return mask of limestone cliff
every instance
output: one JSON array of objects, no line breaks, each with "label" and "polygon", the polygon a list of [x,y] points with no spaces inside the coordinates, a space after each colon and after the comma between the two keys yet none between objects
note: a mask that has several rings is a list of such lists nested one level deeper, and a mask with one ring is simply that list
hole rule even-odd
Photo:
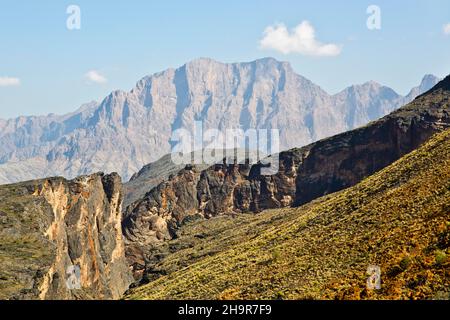
[{"label": "limestone cliff", "polygon": [[2,217],[0,224],[0,299],[117,299],[126,291],[132,279],[124,255],[124,243],[122,237],[121,221],[122,217],[121,208],[122,202],[121,179],[117,174],[106,175],[95,174],[68,181],[62,178],[54,178],[11,185],[0,186],[0,210]]},{"label": "limestone cliff", "polygon": [[114,91],[99,103],[91,103],[72,113],[60,116],[23,117],[7,120],[0,119],[0,183],[10,183],[49,176],[59,175],[69,178],[92,172],[118,172],[126,180],[145,165],[172,151],[171,137],[174,130],[182,128],[192,133],[195,121],[202,121],[205,129],[217,129],[224,133],[227,129],[279,129],[281,150],[303,146],[323,138],[358,127],[383,116],[403,105],[430,88],[438,81],[438,77],[426,76],[420,86],[411,90],[409,96],[401,96],[392,89],[373,82],[352,86],[335,95],[330,95],[311,81],[296,73],[289,63],[281,62],[271,58],[260,59],[252,62],[227,64],[204,58],[192,61],[179,68],[167,70],[142,78],[130,92]]}]

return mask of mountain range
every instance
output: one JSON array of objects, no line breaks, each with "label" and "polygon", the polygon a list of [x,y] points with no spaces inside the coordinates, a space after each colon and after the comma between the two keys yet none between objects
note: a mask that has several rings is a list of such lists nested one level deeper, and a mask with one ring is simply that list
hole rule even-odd
[{"label": "mountain range", "polygon": [[409,102],[435,85],[440,79],[431,75],[425,76],[419,86],[412,89],[408,95],[402,96],[391,89],[372,81],[359,85],[352,86],[335,95],[331,95],[309,80],[295,73],[289,63],[266,58],[247,63],[224,64],[210,59],[202,58],[190,62],[177,69],[170,69],[142,78],[130,92],[114,91],[100,103],[90,102],[76,111],[65,115],[31,116],[0,121],[0,183],[8,183],[52,176],[62,176],[70,178],[99,171],[108,172],[118,172],[126,181],[144,166],[171,152],[171,137],[173,130],[181,128],[192,131],[194,121],[202,120],[205,129],[216,128],[222,131],[233,128],[280,129],[281,150],[303,146],[320,139],[364,125],[383,116]]},{"label": "mountain range", "polygon": [[[0,186],[0,299],[363,299],[449,299],[450,227],[448,220],[450,193],[450,75],[412,102],[365,126],[280,153],[280,171],[272,176],[260,176],[261,164],[217,163],[205,169],[189,164],[180,170],[161,161],[144,168],[133,177],[134,184],[124,189],[118,174],[95,173],[70,180],[60,177],[42,179]],[[380,269],[381,289],[374,290],[367,287],[368,271],[375,267]],[[142,191],[147,183],[148,191],[142,196],[128,196],[128,200],[138,198],[122,211],[124,192]],[[82,111],[88,117],[98,107],[86,106]],[[158,172],[162,172],[165,181],[158,183]]]},{"label": "mountain range", "polygon": [[[175,238],[167,243],[162,253],[153,253],[154,259],[149,265],[146,283],[129,291],[125,299],[167,300],[204,299],[233,300],[418,300],[450,300],[449,253],[450,225],[448,221],[450,206],[450,128],[435,135],[418,149],[350,188],[320,198],[300,207],[267,210],[255,215],[223,216],[205,220],[186,222]],[[367,284],[372,268],[379,270],[381,286],[372,290]]]},{"label": "mountain range", "polygon": [[260,175],[262,164],[232,163],[223,162],[204,169],[189,165],[157,186],[151,189],[140,199],[132,203],[126,208],[123,221],[123,231],[125,236],[127,256],[136,273],[141,274],[143,267],[150,276],[155,273],[154,266],[156,258],[165,256],[154,252],[161,249],[161,243],[178,237],[178,232],[187,221],[250,212],[257,213],[270,209],[302,206],[320,197],[351,187],[393,163],[402,157],[419,147],[437,133],[450,128],[450,76],[410,103],[365,126],[324,139],[300,148],[290,149],[279,154],[279,171],[272,176]]}]

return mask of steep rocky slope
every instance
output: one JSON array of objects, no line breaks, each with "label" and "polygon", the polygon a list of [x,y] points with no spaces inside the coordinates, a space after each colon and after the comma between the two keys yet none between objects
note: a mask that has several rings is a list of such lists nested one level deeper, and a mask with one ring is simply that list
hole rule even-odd
[{"label": "steep rocky slope", "polygon": [[[288,208],[265,211],[257,215],[224,216],[194,223],[188,223],[180,230],[176,239],[161,245],[160,250],[166,255],[147,272],[148,284],[130,291],[125,298],[132,299],[450,299],[450,215],[450,128],[432,137],[426,144],[382,170],[349,189],[323,197],[298,208]],[[367,288],[368,272],[370,265],[380,268],[381,289]]]},{"label": "steep rocky slope", "polygon": [[16,119],[0,120],[0,183],[7,183],[58,175],[68,178],[99,171],[106,172],[118,172],[126,180],[145,165],[171,152],[170,138],[175,129],[183,128],[192,133],[194,121],[202,120],[205,128],[215,128],[223,131],[234,128],[251,128],[280,129],[281,150],[302,146],[322,138],[363,125],[394,110],[429,88],[439,80],[435,77],[429,76],[405,98],[390,89],[373,82],[351,87],[336,95],[332,96],[307,79],[295,73],[288,63],[267,58],[247,63],[226,64],[207,59],[197,59],[177,69],[171,69],[143,78],[130,92],[114,91],[100,103],[92,103],[69,115],[41,117],[20,117]]},{"label": "steep rocky slope", "polygon": [[[123,207],[125,209],[134,202],[138,201],[144,197],[147,192],[157,186],[164,181],[168,180],[172,176],[176,175],[179,171],[185,168],[186,164],[175,164],[172,160],[172,154],[168,154],[160,159],[145,166],[138,172],[131,177],[130,181],[123,184],[124,194],[124,200]],[[256,163],[258,159],[263,159],[267,156],[261,152],[251,151],[248,152],[243,149],[235,149],[234,151],[226,150],[211,150],[207,149],[193,152],[190,155],[192,165],[195,159],[202,159],[204,153],[213,154],[215,159],[218,159],[217,163],[221,163],[223,158],[227,155],[227,153],[233,154],[239,159],[244,159],[247,157]],[[205,163],[196,165],[196,170],[204,170],[211,166],[209,164]]]},{"label": "steep rocky slope", "polygon": [[189,166],[148,192],[142,200],[134,202],[127,208],[123,224],[124,230],[127,240],[127,256],[136,269],[142,269],[147,261],[153,259],[152,251],[155,243],[175,237],[177,230],[184,220],[196,216],[206,217],[243,212],[259,212],[266,209],[301,205],[319,197],[354,185],[366,177],[382,169],[418,147],[435,133],[450,127],[450,76],[437,85],[434,89],[418,98],[410,104],[367,126],[326,139],[299,149],[295,149],[280,153],[280,171],[274,176],[260,176],[261,165],[250,166],[246,164],[218,164],[204,170]]},{"label": "steep rocky slope", "polygon": [[[132,279],[128,266],[124,257],[124,248],[121,225],[121,209],[122,197],[120,177],[116,174],[109,175],[96,174],[69,181],[62,178],[53,178],[10,185],[0,186],[0,299],[118,299],[128,287]],[[67,286],[68,279],[76,280],[71,285]],[[71,278],[71,271],[76,279]]]},{"label": "steep rocky slope", "polygon": [[143,197],[147,192],[166,180],[172,175],[177,173],[186,166],[184,165],[177,165],[172,162],[170,154],[164,156],[160,159],[145,166],[131,177],[130,181],[124,184],[124,208]]}]

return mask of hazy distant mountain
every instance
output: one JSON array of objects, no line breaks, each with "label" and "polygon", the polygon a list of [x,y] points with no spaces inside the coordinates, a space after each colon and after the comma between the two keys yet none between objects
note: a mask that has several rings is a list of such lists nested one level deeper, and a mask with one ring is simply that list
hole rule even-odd
[{"label": "hazy distant mountain", "polygon": [[[450,173],[448,162],[450,154],[450,141],[434,155],[443,154],[435,174],[423,174],[421,167],[407,166],[402,174],[386,175],[384,169],[425,143],[435,134],[450,129],[450,75],[431,90],[408,104],[380,119],[360,128],[330,137],[300,148],[296,148],[279,153],[279,171],[272,176],[261,175],[261,164],[251,165],[230,163],[216,164],[205,170],[194,166],[185,168],[153,188],[147,190],[146,194],[126,208],[122,225],[126,241],[126,256],[136,275],[142,275],[142,270],[146,269],[147,273],[143,278],[154,279],[160,274],[169,274],[159,264],[176,245],[161,245],[162,240],[171,240],[184,233],[184,226],[191,221],[206,218],[252,212],[257,213],[270,209],[305,206],[307,210],[311,208],[313,200],[350,188],[368,177],[372,177],[372,183],[367,183],[376,194],[380,184],[374,182],[384,170],[384,177],[379,180],[389,188],[399,188],[410,177],[411,169],[426,178],[434,175],[441,180],[434,186],[442,190],[442,182]],[[347,206],[351,211],[368,199],[374,202],[373,212],[383,219],[377,197],[371,198],[374,193],[363,187],[361,193],[317,211],[321,215],[325,209],[331,212]],[[397,214],[405,202],[399,202],[388,193],[382,192],[396,205],[390,206],[381,206],[384,215],[385,210]],[[405,193],[398,191],[406,200],[413,196],[426,197],[415,192],[419,187],[415,186]],[[448,193],[436,193],[438,203],[450,203]],[[436,157],[424,151],[420,162],[425,165]],[[207,234],[217,240],[217,234],[205,233],[203,224],[197,227],[197,233]],[[361,222],[357,218],[342,225],[348,228]],[[330,225],[330,220],[317,219],[326,225]],[[439,211],[444,217],[449,207]],[[273,220],[267,219],[269,226],[274,227]],[[235,223],[233,231],[239,229],[240,223]],[[449,139],[449,132],[439,140]],[[124,193],[135,193],[130,187]],[[314,237],[321,243],[325,237]],[[361,236],[367,236],[367,232],[361,232]],[[298,238],[294,227],[293,236]],[[309,229],[311,220],[307,217]],[[186,264],[176,263],[184,268]],[[208,254],[197,255],[205,258]],[[192,242],[181,240],[183,244]],[[195,249],[203,250],[201,245]],[[328,219],[330,214],[323,214]],[[418,202],[408,201],[413,204]]]},{"label": "hazy distant mountain", "polygon": [[114,91],[99,104],[94,102],[84,106],[74,113],[62,116],[21,117],[9,120],[0,120],[0,184],[48,176],[62,175],[69,178],[98,171],[110,172],[116,171],[126,180],[143,166],[170,152],[170,138],[174,129],[183,128],[192,131],[194,121],[202,119],[206,128],[217,128],[221,131],[232,128],[256,128],[279,129],[282,149],[302,146],[322,138],[360,126],[385,115],[410,101],[416,96],[430,89],[440,79],[429,75],[405,97],[388,88],[373,82],[351,87],[335,95],[330,95],[309,80],[295,73],[288,63],[267,58],[247,63],[226,64],[203,58],[192,61],[177,69],[171,69],[143,78],[130,92]]},{"label": "hazy distant mountain", "polygon": [[[356,185],[341,192],[330,194],[302,207],[267,210],[258,214],[226,215],[206,220],[199,217],[184,222],[173,240],[160,241],[152,247],[153,251],[140,248],[147,255],[145,260],[134,260],[139,255],[127,256],[136,267],[145,262],[144,284],[127,292],[125,299],[143,299],[192,300],[213,299],[240,300],[265,299],[302,300],[449,300],[448,225],[450,190],[447,186],[450,178],[450,129],[434,136],[418,149]],[[367,290],[367,260],[383,270],[382,290]],[[146,218],[147,225],[156,220],[162,226],[156,218]]]}]

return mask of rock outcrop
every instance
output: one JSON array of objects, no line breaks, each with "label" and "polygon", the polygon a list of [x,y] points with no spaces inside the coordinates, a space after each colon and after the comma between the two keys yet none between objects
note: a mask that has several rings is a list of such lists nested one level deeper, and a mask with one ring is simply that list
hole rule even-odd
[{"label": "rock outcrop", "polygon": [[88,176],[83,176],[70,181],[60,178],[53,178],[10,185],[0,186],[0,209],[2,213],[0,228],[0,274],[0,299],[118,299],[127,290],[132,279],[124,254],[124,245],[121,226],[122,214],[122,189],[120,177],[116,174],[107,175],[95,174]]},{"label": "rock outcrop", "polygon": [[171,137],[174,130],[182,128],[193,133],[194,121],[202,121],[205,129],[217,129],[223,132],[228,129],[280,129],[281,150],[303,146],[323,138],[364,125],[385,115],[410,101],[417,95],[427,90],[439,80],[429,75],[406,97],[399,95],[391,89],[374,82],[352,86],[335,95],[331,95],[309,80],[296,73],[288,63],[266,58],[251,62],[227,64],[208,59],[199,59],[192,61],[177,69],[170,69],[141,79],[130,92],[114,91],[100,103],[92,103],[71,114],[61,116],[23,117],[7,120],[0,120],[0,183],[9,183],[57,175],[70,178],[99,171],[106,172],[118,172],[126,180],[145,165],[171,152]]},{"label": "rock outcrop", "polygon": [[185,224],[178,234],[178,238],[165,242],[161,247],[166,250],[167,257],[153,265],[149,264],[145,278],[146,285],[131,289],[124,299],[163,299],[276,300],[450,300],[450,226],[449,222],[450,202],[450,128],[436,134],[420,147],[354,186],[311,202],[301,207],[267,210],[257,214],[240,215],[235,217],[225,216]]},{"label": "rock outcrop", "polygon": [[159,242],[176,237],[177,230],[185,220],[196,216],[207,217],[224,214],[235,214],[241,212],[258,212],[265,209],[301,205],[319,197],[352,186],[395,161],[418,147],[434,134],[450,127],[450,94],[449,77],[437,85],[435,89],[421,96],[408,105],[367,126],[326,139],[299,149],[279,153],[279,172],[272,176],[260,176],[261,165],[229,164],[216,165],[202,171],[189,166],[147,193],[143,199],[132,204],[127,209],[123,224],[127,242],[128,257],[135,269],[144,268],[147,253],[153,251],[147,247]]},{"label": "rock outcrop", "polygon": [[[185,167],[185,164],[175,164],[172,160],[172,154],[168,154],[157,161],[151,163],[143,167],[140,171],[133,175],[129,182],[123,183],[124,193],[124,199],[123,208],[125,209],[131,204],[143,198],[147,192],[157,186],[164,181],[168,180],[170,176],[174,176]],[[227,151],[225,150],[214,150],[209,149],[205,150],[199,150],[191,153],[190,156],[191,160],[196,159],[203,159],[203,154],[214,155],[214,159],[217,159],[217,163],[222,163],[221,158],[226,155]],[[266,155],[261,152],[246,152],[245,149],[236,149],[228,152],[234,152],[238,159],[252,158],[255,162],[259,159],[263,159]],[[195,170],[199,170],[201,171],[209,168],[213,163],[210,162],[206,163],[195,165]]]}]

